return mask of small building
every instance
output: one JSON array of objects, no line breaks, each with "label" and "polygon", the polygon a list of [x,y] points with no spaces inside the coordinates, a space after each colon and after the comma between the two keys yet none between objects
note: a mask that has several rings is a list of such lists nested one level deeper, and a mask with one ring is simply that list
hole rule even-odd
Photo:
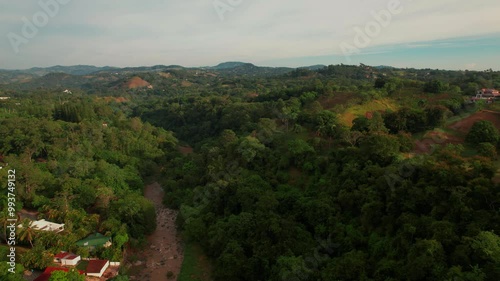
[{"label": "small building", "polygon": [[[64,224],[60,224],[47,221],[44,219],[36,221],[31,221],[30,226],[32,228],[35,230],[44,231],[49,231],[57,233],[64,231]],[[20,224],[19,223],[18,228],[22,228],[23,226],[24,225]]]},{"label": "small building", "polygon": [[86,275],[89,276],[98,277],[102,277],[104,273],[108,268],[110,264],[110,260],[89,260],[89,262],[86,271]]},{"label": "small building", "polygon": [[68,252],[61,251],[61,252],[55,255],[54,256],[54,263],[61,263],[61,260],[69,254]]},{"label": "small building", "polygon": [[64,266],[75,266],[81,261],[81,257],[78,255],[72,254],[70,254],[61,259],[61,264]]},{"label": "small building", "polygon": [[64,224],[60,224],[47,221],[45,219],[41,219],[43,220],[33,221],[30,225],[31,227],[36,230],[45,231],[49,231],[57,233],[62,232],[64,229]]},{"label": "small building", "polygon": [[75,266],[81,261],[81,257],[77,255],[62,251],[58,254],[54,256],[54,261],[55,263],[59,263],[64,266]]},{"label": "small building", "polygon": [[500,92],[498,90],[494,89],[488,89],[482,88],[484,89],[479,90],[476,95],[480,95],[485,98],[492,97],[497,98],[495,97],[500,97]]},{"label": "small building", "polygon": [[6,100],[10,99],[10,97],[0,97],[0,100]]},{"label": "small building", "polygon": [[90,235],[84,239],[81,240],[76,242],[76,245],[82,247],[87,247],[91,250],[95,249],[97,247],[104,247],[106,248],[111,246],[112,245],[111,238],[103,235],[99,233],[95,233],[95,234]]}]

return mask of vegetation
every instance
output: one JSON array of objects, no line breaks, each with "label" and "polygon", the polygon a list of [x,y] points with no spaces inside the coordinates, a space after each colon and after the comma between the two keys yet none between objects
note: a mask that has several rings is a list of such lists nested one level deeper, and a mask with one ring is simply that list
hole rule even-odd
[{"label": "vegetation", "polygon": [[[26,85],[13,84],[5,87],[4,91],[13,91],[13,99],[0,104],[0,152],[4,161],[17,168],[19,201],[26,208],[39,210],[42,217],[66,224],[66,235],[31,232],[27,225],[21,229],[22,244],[30,249],[21,260],[27,268],[42,268],[50,255],[65,248],[88,256],[84,249],[73,248],[74,242],[96,231],[113,236],[113,248],[96,250],[99,256],[118,259],[126,241],[139,239],[155,230],[155,209],[142,195],[143,178],[158,175],[166,192],[165,205],[181,210],[177,223],[188,243],[199,243],[212,262],[214,280],[304,280],[473,280],[496,281],[500,276],[500,214],[500,186],[492,180],[498,168],[495,163],[499,137],[497,124],[479,121],[468,132],[453,131],[460,142],[435,137],[429,153],[415,153],[415,141],[426,135],[446,135],[448,120],[463,118],[462,113],[478,111],[483,105],[467,102],[479,87],[500,87],[500,73],[401,69],[341,65],[277,73],[238,63],[213,69],[157,69],[123,75],[119,80],[95,83],[88,81],[70,96],[38,90],[22,91]],[[136,75],[154,85],[154,89],[124,89],[121,84]],[[196,258],[186,255],[186,263],[195,263]],[[472,149],[478,153],[464,153]]]}]

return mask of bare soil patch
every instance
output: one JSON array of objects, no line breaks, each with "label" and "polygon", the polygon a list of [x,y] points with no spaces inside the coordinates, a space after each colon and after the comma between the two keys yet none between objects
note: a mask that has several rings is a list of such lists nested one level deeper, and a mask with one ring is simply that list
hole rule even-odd
[{"label": "bare soil patch", "polygon": [[338,105],[340,105],[347,104],[349,101],[358,97],[356,93],[340,92],[335,92],[332,97],[327,96],[323,96],[318,99],[318,102],[322,105],[324,109],[331,109]]},{"label": "bare soil patch", "polygon": [[159,75],[165,78],[170,78],[173,76],[171,75],[173,74],[169,73],[160,72]]},{"label": "bare soil patch", "polygon": [[421,140],[417,140],[414,151],[416,153],[428,153],[432,151],[432,146],[435,145],[460,144],[463,144],[465,139],[465,135],[469,132],[474,123],[478,121],[485,120],[492,122],[496,128],[500,130],[500,112],[491,111],[487,110],[483,110],[473,114],[448,126],[447,128],[457,132],[457,135],[453,135],[448,133],[437,131],[432,131],[426,134]]},{"label": "bare soil patch", "polygon": [[139,88],[146,87],[150,85],[150,83],[146,81],[141,78],[136,76],[136,77],[131,78],[125,86],[129,89],[134,89]]},{"label": "bare soil patch", "polygon": [[193,153],[193,151],[194,151],[192,147],[188,146],[179,146],[178,148],[179,152],[180,152],[184,155],[188,155]]},{"label": "bare soil patch", "polygon": [[450,125],[449,128],[460,132],[465,134],[469,132],[474,123],[481,120],[486,120],[492,122],[496,128],[500,130],[500,113],[493,111],[483,110]]},{"label": "bare soil patch", "polygon": [[424,136],[421,140],[416,140],[415,145],[414,152],[418,154],[429,153],[432,151],[432,147],[435,145],[459,144],[463,143],[464,139],[460,137],[449,134],[444,132],[436,131],[431,131]]}]

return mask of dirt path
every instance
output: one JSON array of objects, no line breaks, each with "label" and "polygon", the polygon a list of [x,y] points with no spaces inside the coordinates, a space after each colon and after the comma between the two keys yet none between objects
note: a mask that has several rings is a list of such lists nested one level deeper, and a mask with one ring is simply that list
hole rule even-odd
[{"label": "dirt path", "polygon": [[[138,275],[134,276],[131,280],[149,281],[176,280],[179,275],[183,259],[183,251],[181,242],[175,226],[175,222],[178,212],[164,207],[162,201],[164,193],[161,186],[157,183],[147,185],[145,191],[145,197],[153,202],[156,208],[157,218],[157,230],[148,238],[149,246],[141,252],[142,260],[142,269]],[[168,279],[166,274],[170,271],[174,274],[174,278]]]}]

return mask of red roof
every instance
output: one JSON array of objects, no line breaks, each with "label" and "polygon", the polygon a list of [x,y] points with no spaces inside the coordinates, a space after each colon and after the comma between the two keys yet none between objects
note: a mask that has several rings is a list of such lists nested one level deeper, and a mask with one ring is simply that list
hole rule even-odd
[{"label": "red roof", "polygon": [[66,252],[60,252],[60,253],[55,255],[54,257],[60,259],[61,259],[67,256],[69,254]]},{"label": "red roof", "polygon": [[[42,275],[33,280],[36,281],[47,281],[50,279],[51,275],[54,271],[63,271],[68,272],[69,270],[69,268],[59,267],[47,267]],[[86,272],[79,270],[77,271],[82,275]],[[62,254],[61,252],[60,254]]]},{"label": "red roof", "polygon": [[79,256],[72,254],[64,258],[66,260],[73,260],[79,257]]},{"label": "red roof", "polygon": [[109,261],[107,260],[90,260],[88,264],[86,272],[89,273],[100,273],[102,269],[103,268],[104,268]]},{"label": "red roof", "polygon": [[55,271],[63,271],[68,272],[69,270],[69,268],[59,267],[47,267],[44,272],[44,273],[49,274],[50,274]]}]

